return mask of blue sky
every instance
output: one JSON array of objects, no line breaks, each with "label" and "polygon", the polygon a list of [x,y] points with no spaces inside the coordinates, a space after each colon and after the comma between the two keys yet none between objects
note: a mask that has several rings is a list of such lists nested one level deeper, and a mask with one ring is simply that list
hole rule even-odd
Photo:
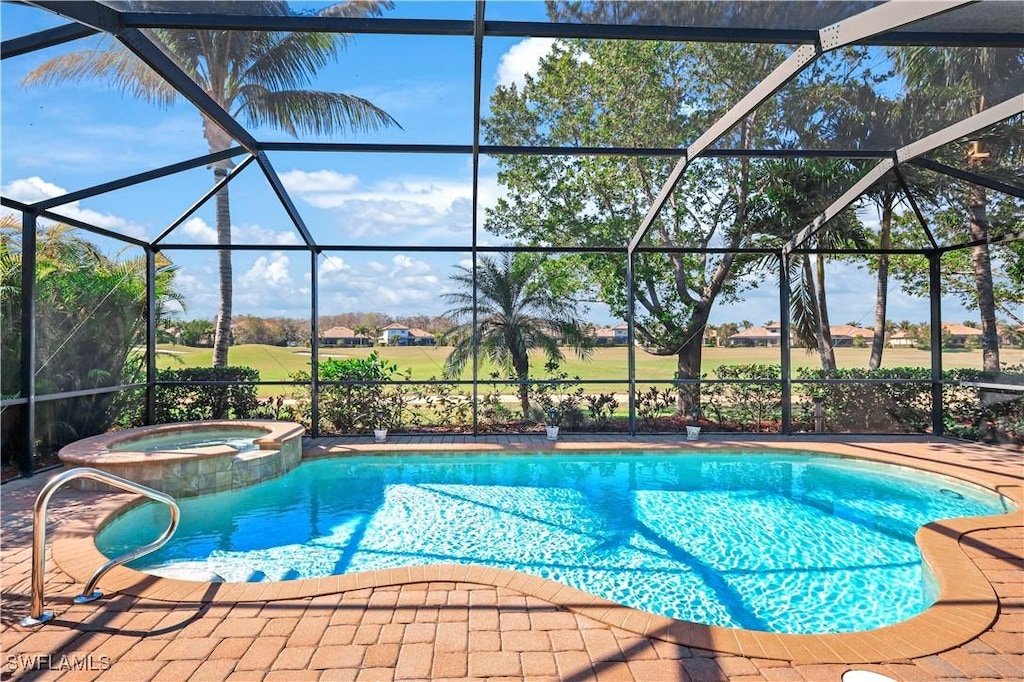
[{"label": "blue sky", "polygon": [[[99,83],[28,89],[19,84],[29,70],[46,59],[94,44],[88,40],[2,61],[2,168],[0,182],[4,196],[32,202],[207,153],[198,113],[185,102],[168,110],[122,96]],[[472,217],[470,155],[327,154],[270,152],[269,156],[318,243],[459,246],[468,245]],[[468,37],[354,36],[340,62],[321,73],[311,87],[365,96],[392,114],[402,126],[367,134],[334,137],[332,141],[469,144],[472,140],[472,41]],[[232,219],[235,243],[266,245],[266,251],[235,253],[235,314],[307,316],[309,312],[309,254],[275,249],[275,245],[300,243],[300,239],[254,163],[232,183]],[[443,313],[448,276],[454,266],[468,263],[468,252],[438,253],[332,252],[320,261],[320,314],[378,310],[395,316]],[[209,169],[201,168],[61,207],[56,211],[126,234],[151,240],[208,189],[212,181]],[[495,86],[523,79],[552,45],[549,40],[487,38],[484,47],[484,110]],[[180,267],[178,285],[188,302],[186,317],[213,317],[216,307],[216,254],[168,250],[166,254]],[[871,322],[874,286],[870,272],[837,264],[829,275],[835,322]],[[743,302],[715,310],[714,321],[750,320],[757,325],[778,317],[778,295],[773,281],[755,286]],[[4,3],[0,8],[4,40],[64,23],[47,12]],[[390,16],[471,19],[472,2],[398,2]],[[166,241],[177,243],[211,242],[215,222],[212,204],[202,208]],[[546,20],[542,2],[488,2],[489,18]],[[921,300],[905,298],[893,285],[890,318],[925,320],[928,306]],[[493,160],[483,158],[479,192],[483,207],[500,197]],[[259,139],[285,141],[292,139],[277,130],[249,128]],[[615,323],[599,306],[592,307],[590,318],[597,323]],[[951,303],[945,319],[966,319],[964,312]],[[111,254],[121,247],[112,241],[95,239]],[[484,232],[479,244],[503,243]]]}]

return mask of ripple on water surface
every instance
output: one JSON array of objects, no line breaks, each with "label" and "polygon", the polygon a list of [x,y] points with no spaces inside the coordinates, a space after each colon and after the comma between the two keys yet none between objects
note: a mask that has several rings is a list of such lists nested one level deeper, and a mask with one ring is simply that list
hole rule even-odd
[{"label": "ripple on water surface", "polygon": [[[243,490],[182,500],[182,524],[173,542],[135,567],[170,576],[183,568],[213,571],[229,581],[294,579],[438,562],[468,563],[512,569],[555,580],[621,603],[667,616],[716,625],[782,632],[839,632],[869,629],[905,620],[927,607],[934,598],[913,537],[917,527],[941,518],[1004,513],[1009,502],[993,493],[939,476],[886,466],[803,454],[672,455],[633,453],[610,455],[472,455],[339,458],[305,463],[282,478]],[[146,505],[115,520],[99,535],[100,548],[111,555],[147,541],[163,528],[162,508]]]}]

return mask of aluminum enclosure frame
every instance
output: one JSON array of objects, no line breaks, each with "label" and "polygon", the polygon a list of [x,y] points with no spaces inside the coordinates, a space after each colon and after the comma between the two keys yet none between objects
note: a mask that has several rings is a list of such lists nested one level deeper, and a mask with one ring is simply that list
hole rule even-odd
[{"label": "aluminum enclosure frame", "polygon": [[[147,413],[151,416],[155,385],[154,255],[164,249],[221,250],[217,245],[165,243],[171,232],[255,160],[304,242],[284,250],[307,251],[311,257],[311,334],[317,339],[318,309],[317,263],[319,254],[332,251],[406,251],[471,253],[474,261],[481,252],[612,252],[626,257],[628,297],[630,433],[635,433],[635,370],[633,260],[636,253],[667,251],[642,245],[643,239],[690,162],[699,157],[795,158],[800,157],[879,159],[867,175],[781,249],[764,251],[778,256],[782,267],[792,253],[829,253],[802,247],[804,241],[890,169],[896,174],[931,244],[927,249],[892,249],[887,252],[919,254],[929,259],[931,266],[933,334],[937,333],[940,310],[936,302],[941,273],[939,255],[976,244],[937,245],[900,172],[900,164],[909,163],[1020,198],[1024,189],[919,157],[927,151],[995,122],[1024,112],[1024,94],[916,142],[894,150],[805,150],[715,149],[711,146],[824,52],[849,44],[908,45],[1024,46],[1024,33],[957,33],[902,30],[913,23],[975,3],[965,0],[946,0],[930,3],[885,3],[818,31],[783,29],[738,29],[703,27],[635,26],[486,21],[484,0],[477,0],[473,21],[414,19],[356,19],[122,12],[96,1],[34,0],[27,3],[72,19],[74,23],[3,42],[3,60],[101,32],[114,36],[238,142],[238,146],[31,204],[2,198],[2,205],[23,213],[23,257],[33,265],[22,272],[23,293],[34,292],[35,232],[37,218],[55,220],[145,249],[147,260]],[[260,142],[218,105],[141,30],[145,28],[190,28],[473,36],[474,92],[472,145],[414,145],[288,142]],[[579,148],[482,145],[480,141],[483,39],[491,37],[535,36],[577,38],[785,43],[802,46],[686,149]],[[473,170],[471,248],[460,247],[356,246],[317,243],[266,155],[267,151],[470,154]],[[504,154],[668,156],[681,158],[628,245],[617,248],[483,247],[477,243],[480,156]],[[57,206],[243,154],[246,158],[150,243],[51,212]],[[36,401],[72,397],[83,392],[36,396],[34,380],[34,294],[23,304],[22,395],[3,405],[26,405],[30,417]],[[783,345],[783,433],[792,431],[788,336]],[[34,418],[30,418],[21,461],[23,474],[31,475]],[[787,283],[780,287],[780,318],[784,331],[789,329]],[[933,352],[933,396],[941,379],[941,359]],[[934,433],[941,434],[941,403],[933,402]],[[993,237],[992,244],[1024,238],[1022,233]],[[267,249],[261,245],[231,245],[230,250]],[[141,387],[133,385],[95,389],[94,393]],[[478,377],[473,373],[473,398],[477,403]],[[710,252],[715,250],[679,248],[671,251]],[[314,370],[312,384],[315,398],[318,380]],[[313,362],[316,367],[317,345],[313,343]]]}]

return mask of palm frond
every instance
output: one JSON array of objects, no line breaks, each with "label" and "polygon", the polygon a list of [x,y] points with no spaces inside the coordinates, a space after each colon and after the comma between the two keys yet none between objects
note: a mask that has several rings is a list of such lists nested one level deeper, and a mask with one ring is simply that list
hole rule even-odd
[{"label": "palm frond", "polygon": [[243,100],[238,112],[246,117],[248,121],[257,126],[268,125],[280,128],[296,138],[299,134],[328,135],[337,132],[367,132],[383,126],[393,125],[401,127],[392,116],[365,99],[341,93],[294,90],[273,92],[256,85],[245,85],[240,90]]},{"label": "palm frond", "polygon": [[21,82],[25,86],[55,86],[67,83],[77,83],[91,80],[110,82],[120,93],[165,107],[171,106],[179,97],[177,91],[128,50],[118,47],[112,47],[107,49],[83,50],[59,56],[45,62],[30,71]]},{"label": "palm frond", "polygon": [[389,0],[346,0],[329,6],[317,12],[318,16],[356,18],[381,16],[383,12],[393,10],[394,4]]},{"label": "palm frond", "polygon": [[338,53],[344,49],[346,40],[344,34],[306,33],[270,34],[265,45],[254,51],[255,57],[238,75],[240,86],[250,84],[262,86],[272,91],[294,90],[309,84],[313,75],[337,59]]}]

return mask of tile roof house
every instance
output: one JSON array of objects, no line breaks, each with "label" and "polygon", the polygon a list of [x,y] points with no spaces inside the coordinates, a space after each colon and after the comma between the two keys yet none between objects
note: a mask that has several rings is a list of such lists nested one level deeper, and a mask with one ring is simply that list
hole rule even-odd
[{"label": "tile roof house", "polygon": [[[752,327],[732,335],[726,340],[726,345],[736,347],[778,347],[781,342],[781,324],[774,322],[768,322],[764,327]],[[873,329],[859,327],[851,325],[835,325],[830,327],[831,334],[834,347],[848,347],[853,345],[854,339],[859,338],[870,340],[873,335]]]},{"label": "tile roof house", "polygon": [[593,334],[595,344],[601,346],[624,345],[628,345],[628,327],[624,322],[614,327],[605,327],[596,329]]},{"label": "tile roof house", "polygon": [[736,347],[775,347],[779,346],[781,342],[780,325],[774,322],[769,322],[765,326],[757,327],[753,327],[739,332],[730,336],[726,339],[725,345]]},{"label": "tile roof house", "polygon": [[435,337],[431,334],[421,329],[412,329],[404,325],[397,323],[392,323],[382,329],[378,342],[382,345],[397,345],[401,346],[418,345],[435,345],[436,341]]},{"label": "tile roof house", "polygon": [[373,346],[373,338],[362,334],[358,334],[350,328],[342,326],[337,326],[326,330],[322,333],[320,345],[325,346],[347,347],[358,346]]}]

